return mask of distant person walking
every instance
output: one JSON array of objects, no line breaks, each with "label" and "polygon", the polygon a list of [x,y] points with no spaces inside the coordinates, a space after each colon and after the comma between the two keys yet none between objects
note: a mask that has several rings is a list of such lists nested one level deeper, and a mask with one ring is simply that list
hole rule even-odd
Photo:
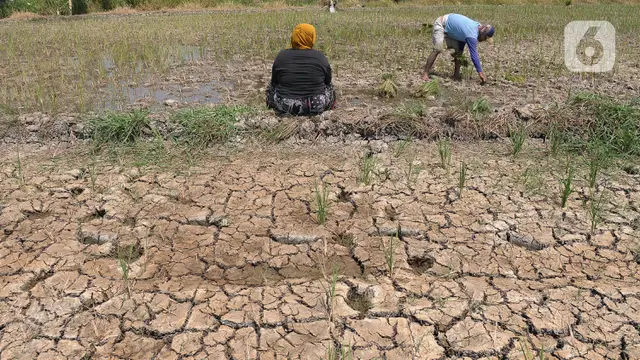
[{"label": "distant person walking", "polygon": [[291,36],[290,48],[280,51],[273,63],[272,69],[271,84],[267,90],[266,99],[267,107],[273,109],[278,113],[302,116],[316,115],[333,108],[335,101],[335,94],[332,84],[332,71],[328,60],[322,52],[313,49],[316,39],[316,30],[311,24],[300,24],[295,27]]},{"label": "distant person walking", "polygon": [[477,49],[478,42],[482,42],[486,40],[492,41],[495,31],[493,26],[486,24],[484,25],[463,15],[451,13],[440,17],[435,20],[433,27],[433,42],[434,48],[428,58],[422,74],[423,81],[430,81],[429,74],[438,55],[446,49],[454,49],[454,79],[458,80],[461,78],[460,74],[461,58],[465,45],[468,46],[470,55],[475,68],[481,80],[481,84],[486,83],[487,79],[483,72]]}]

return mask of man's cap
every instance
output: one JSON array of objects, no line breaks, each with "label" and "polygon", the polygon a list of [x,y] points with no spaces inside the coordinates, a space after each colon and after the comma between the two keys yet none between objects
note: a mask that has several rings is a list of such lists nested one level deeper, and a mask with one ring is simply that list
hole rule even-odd
[{"label": "man's cap", "polygon": [[492,37],[493,37],[495,33],[495,29],[492,25],[488,25],[489,27],[488,31],[487,32],[487,37],[491,38]]}]

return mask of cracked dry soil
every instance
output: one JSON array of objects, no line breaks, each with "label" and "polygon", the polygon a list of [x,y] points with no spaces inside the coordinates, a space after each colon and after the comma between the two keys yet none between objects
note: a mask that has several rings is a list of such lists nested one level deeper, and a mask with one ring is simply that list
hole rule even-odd
[{"label": "cracked dry soil", "polygon": [[[530,195],[516,179],[527,166],[542,162],[537,157],[512,159],[498,143],[459,143],[454,148],[454,164],[466,159],[470,173],[462,199],[457,196],[455,165],[448,173],[438,167],[436,146],[425,141],[413,144],[424,169],[411,184],[404,179],[406,160],[395,158],[390,150],[375,155],[388,176],[364,187],[356,182],[362,147],[318,145],[310,148],[269,149],[259,153],[241,152],[226,159],[213,157],[189,172],[158,172],[101,165],[94,187],[86,172],[60,162],[43,171],[34,162],[47,154],[35,149],[24,162],[24,185],[15,176],[14,159],[7,150],[0,163],[0,354],[1,359],[326,359],[329,346],[352,345],[354,359],[523,359],[523,346],[535,353],[542,348],[553,359],[640,359],[640,278],[635,251],[638,247],[638,176],[615,172],[611,176],[603,220],[592,236],[583,198],[588,191],[579,187],[564,210],[558,205],[558,171],[542,174],[547,190]],[[322,179],[330,188],[328,223],[315,223],[314,184]],[[384,244],[395,235],[393,275],[386,269]],[[334,298],[327,297],[332,271],[338,274]]]}]

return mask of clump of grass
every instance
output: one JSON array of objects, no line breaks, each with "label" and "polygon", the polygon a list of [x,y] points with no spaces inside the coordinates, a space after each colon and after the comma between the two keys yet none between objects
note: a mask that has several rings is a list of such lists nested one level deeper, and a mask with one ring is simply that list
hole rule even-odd
[{"label": "clump of grass", "polygon": [[565,0],[565,5],[567,6],[571,6],[572,4],[572,0]]},{"label": "clump of grass", "polygon": [[[151,141],[137,141],[128,146],[111,146],[106,148],[106,153],[110,161],[116,162],[121,165],[130,164],[137,167],[141,172],[143,168],[150,166],[164,168],[171,166],[175,166],[179,168],[190,165],[192,148],[184,147],[184,149],[178,149],[180,153],[171,151],[160,134],[157,134]],[[93,148],[92,151],[97,151]]]},{"label": "clump of grass", "polygon": [[237,106],[220,105],[215,107],[203,107],[180,110],[173,115],[172,119],[182,127],[182,135],[183,140],[193,146],[204,147],[216,143],[223,143],[227,141],[238,132],[236,125],[239,115],[250,111],[249,107]]},{"label": "clump of grass", "polygon": [[461,200],[462,196],[463,190],[465,186],[467,171],[467,166],[464,160],[461,164],[460,169],[458,180],[459,197]]},{"label": "clump of grass", "polygon": [[595,109],[597,120],[589,136],[589,142],[598,141],[608,148],[610,152],[623,156],[628,155],[636,155],[640,154],[640,109],[626,105],[621,105],[608,102],[603,102]]},{"label": "clump of grass", "polygon": [[608,153],[615,156],[640,155],[640,108],[632,104],[622,104],[618,103],[612,99],[597,94],[589,93],[578,93],[570,100],[570,104],[580,107],[594,117],[595,121],[588,123],[587,138],[577,150],[581,150],[593,143],[598,143],[606,148]]},{"label": "clump of grass", "polygon": [[545,143],[547,140],[551,155],[555,157],[562,152],[573,152],[580,151],[584,146],[583,140],[578,137],[577,135],[562,129],[556,125],[552,125],[545,138]]},{"label": "clump of grass", "polygon": [[516,74],[512,72],[510,72],[504,75],[505,80],[516,83],[520,84],[524,83],[526,79],[525,76]]},{"label": "clump of grass", "polygon": [[440,161],[440,165],[443,169],[448,170],[451,160],[451,143],[449,138],[445,138],[443,139],[439,139],[437,145]]},{"label": "clump of grass", "polygon": [[374,172],[376,168],[377,164],[376,158],[374,157],[372,153],[368,152],[362,159],[360,165],[360,173],[358,177],[358,182],[368,186],[370,185],[373,177]]},{"label": "clump of grass", "polygon": [[405,137],[413,137],[422,138],[428,135],[429,131],[424,118],[425,113],[424,105],[417,102],[410,102],[397,108],[391,113],[382,116],[370,124],[367,124],[367,132],[373,134],[394,134]]},{"label": "clump of grass", "polygon": [[260,132],[260,135],[267,141],[271,143],[279,143],[289,138],[295,134],[299,127],[299,121],[296,119],[285,119],[285,120],[273,127],[264,130]]},{"label": "clump of grass", "polygon": [[489,113],[491,109],[491,106],[487,99],[483,98],[480,98],[476,100],[471,104],[471,113],[476,117],[480,117],[485,115]]},{"label": "clump of grass", "polygon": [[322,226],[326,221],[329,209],[329,189],[326,183],[323,180],[322,184],[322,188],[319,188],[317,182],[315,185],[315,194],[316,212],[316,216],[317,222]]},{"label": "clump of grass", "polygon": [[564,208],[570,195],[573,191],[572,183],[574,174],[574,167],[570,164],[568,164],[565,177],[562,181],[561,192],[561,207]]},{"label": "clump of grass", "polygon": [[434,96],[439,95],[441,91],[440,90],[438,82],[436,79],[433,80],[425,82],[417,89],[413,95],[418,98],[424,98],[430,96]]},{"label": "clump of grass", "polygon": [[398,86],[394,83],[393,78],[393,74],[384,74],[382,77],[383,83],[378,87],[377,91],[380,96],[387,98],[392,98],[396,97],[398,92]]},{"label": "clump of grass", "polygon": [[526,130],[524,126],[519,126],[517,129],[509,131],[509,137],[511,142],[512,148],[511,154],[514,156],[518,155],[521,151],[524,144],[527,136],[526,134]]},{"label": "clump of grass", "polygon": [[578,92],[571,98],[570,102],[574,104],[579,104],[592,103],[606,101],[606,99],[603,95],[587,92]]},{"label": "clump of grass", "polygon": [[148,119],[149,111],[143,110],[133,110],[127,113],[110,113],[103,116],[91,119],[88,123],[92,133],[92,139],[99,145],[107,143],[113,143],[120,144],[133,142],[142,136],[144,129],[149,129],[149,121]]},{"label": "clump of grass", "polygon": [[425,109],[423,104],[419,102],[409,102],[396,109],[393,114],[403,119],[409,120],[413,120],[425,116]]}]

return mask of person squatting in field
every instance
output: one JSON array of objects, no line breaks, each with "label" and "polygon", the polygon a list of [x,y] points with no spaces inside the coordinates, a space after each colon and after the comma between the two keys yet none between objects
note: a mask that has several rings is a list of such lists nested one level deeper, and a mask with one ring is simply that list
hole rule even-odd
[{"label": "person squatting in field", "polygon": [[268,108],[274,109],[277,113],[301,116],[316,115],[333,108],[335,104],[335,92],[332,85],[332,71],[328,60],[322,52],[313,49],[316,39],[316,30],[311,24],[300,24],[295,27],[291,36],[291,43],[289,49],[281,50],[275,59],[272,68],[271,82],[266,92],[266,103]]},{"label": "person squatting in field", "polygon": [[454,79],[459,80],[460,76],[461,56],[463,52],[465,45],[468,45],[470,55],[475,68],[477,71],[483,85],[487,80],[483,72],[477,49],[478,42],[482,42],[486,40],[492,41],[495,31],[493,26],[486,24],[482,24],[465,16],[451,13],[440,17],[435,20],[433,27],[433,36],[432,34],[434,48],[428,58],[422,74],[423,81],[430,81],[429,74],[438,55],[446,49],[452,49],[454,60]]}]

